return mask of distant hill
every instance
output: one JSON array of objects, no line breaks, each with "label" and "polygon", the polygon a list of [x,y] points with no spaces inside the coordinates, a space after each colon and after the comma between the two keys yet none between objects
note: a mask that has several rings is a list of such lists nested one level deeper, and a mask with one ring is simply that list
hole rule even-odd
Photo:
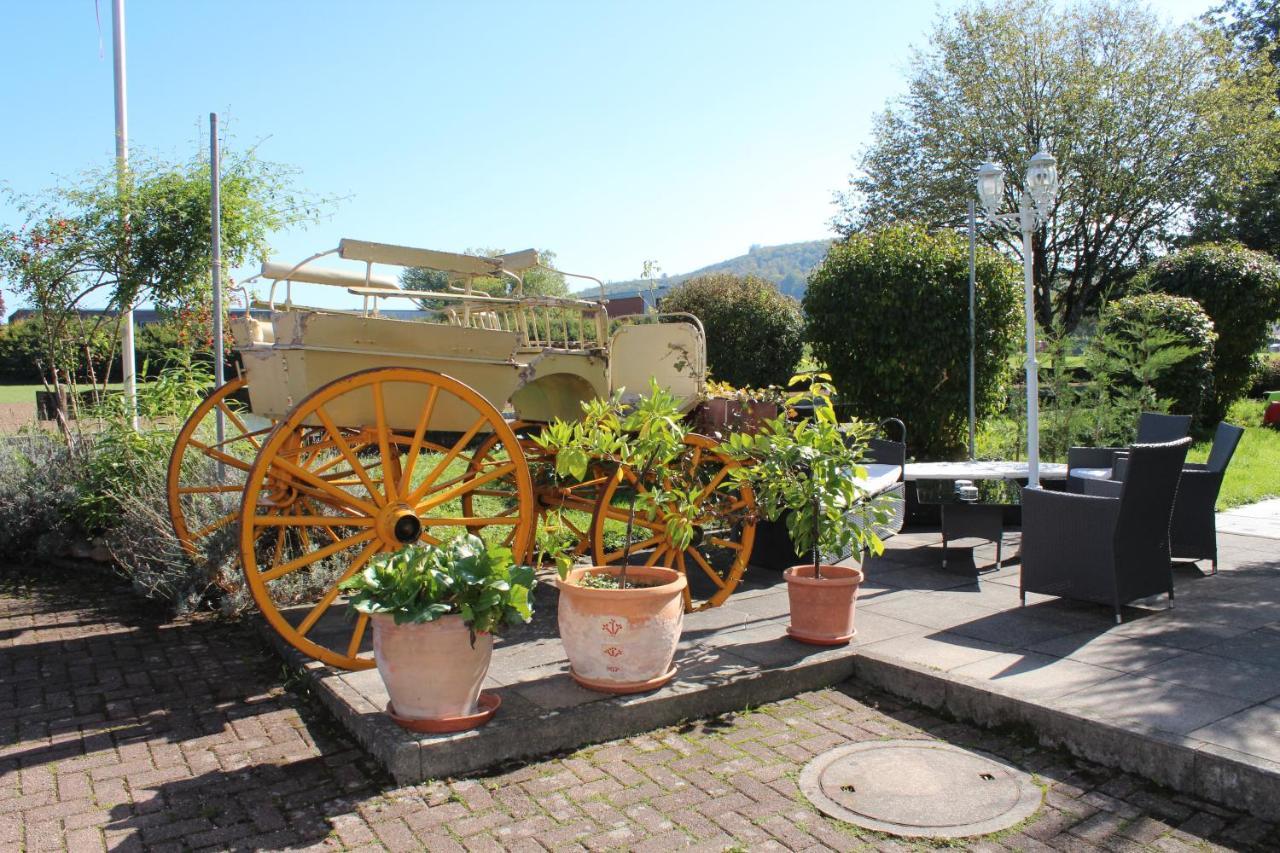
[{"label": "distant hill", "polygon": [[[713,273],[729,273],[737,275],[754,275],[771,281],[778,285],[780,291],[799,299],[803,297],[808,274],[822,261],[831,243],[829,239],[770,246],[753,245],[746,254],[709,265],[691,272],[661,277],[655,282],[658,288],[664,290],[692,277]],[[605,293],[611,296],[631,294],[647,289],[651,284],[643,279],[607,283]]]}]

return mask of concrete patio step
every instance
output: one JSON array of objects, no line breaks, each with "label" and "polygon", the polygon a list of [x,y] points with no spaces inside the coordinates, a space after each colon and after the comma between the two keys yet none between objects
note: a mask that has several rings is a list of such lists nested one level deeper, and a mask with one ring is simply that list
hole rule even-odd
[{"label": "concrete patio step", "polygon": [[[1017,726],[1041,742],[1264,818],[1280,820],[1280,550],[1272,539],[1222,534],[1219,573],[1209,577],[1181,563],[1175,573],[1177,608],[1169,611],[1163,598],[1126,609],[1125,624],[1114,626],[1109,608],[1032,595],[1024,609],[1018,603],[1017,533],[1007,536],[1004,566],[992,566],[994,546],[978,546],[970,564],[989,569],[976,576],[942,571],[938,533],[922,530],[890,539],[885,555],[869,562],[860,598],[855,645],[837,650],[806,647],[786,637],[786,590],[777,574],[752,568],[747,583],[720,608],[688,615],[678,659],[680,673],[670,685],[646,695],[613,698],[578,687],[571,679],[554,626],[554,587],[539,587],[535,622],[499,642],[486,688],[502,695],[503,705],[495,720],[481,729],[453,735],[422,736],[403,731],[382,713],[388,699],[376,671],[343,673],[283,651],[338,719],[401,782],[455,776],[789,696],[853,678],[980,725]],[[953,548],[948,560],[954,569],[972,556],[967,548]]]}]

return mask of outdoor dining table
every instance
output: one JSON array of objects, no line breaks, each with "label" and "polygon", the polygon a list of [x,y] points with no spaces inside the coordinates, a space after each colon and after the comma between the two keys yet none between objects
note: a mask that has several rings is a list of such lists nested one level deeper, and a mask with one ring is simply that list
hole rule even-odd
[{"label": "outdoor dining table", "polygon": [[[951,540],[966,538],[986,539],[996,544],[996,562],[992,568],[998,569],[1001,564],[1005,509],[1020,505],[1020,482],[1028,478],[1028,463],[1011,461],[910,462],[904,468],[903,479],[914,484],[918,503],[939,506],[943,548],[942,569],[948,569],[946,552]],[[1039,475],[1042,480],[1065,480],[1068,471],[1066,464],[1049,464],[1039,465]],[[977,487],[971,492],[961,494],[956,487],[957,481],[970,481]]]}]

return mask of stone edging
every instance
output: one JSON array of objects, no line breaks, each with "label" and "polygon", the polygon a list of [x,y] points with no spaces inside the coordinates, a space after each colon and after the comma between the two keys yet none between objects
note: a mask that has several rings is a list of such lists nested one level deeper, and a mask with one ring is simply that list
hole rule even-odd
[{"label": "stone edging", "polygon": [[854,679],[970,723],[988,727],[1009,726],[1029,727],[1043,746],[1064,749],[1077,756],[1110,767],[1123,769],[1180,792],[1192,794],[1269,821],[1280,820],[1280,765],[1193,738],[1129,722],[1106,723],[1067,711],[1046,707],[1002,691],[998,686],[953,674],[942,674],[925,667],[864,650],[854,659]]}]

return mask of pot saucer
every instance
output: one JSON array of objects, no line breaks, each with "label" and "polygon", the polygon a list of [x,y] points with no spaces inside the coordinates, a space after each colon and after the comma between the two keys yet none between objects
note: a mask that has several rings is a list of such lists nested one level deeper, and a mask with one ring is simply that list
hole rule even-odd
[{"label": "pot saucer", "polygon": [[478,699],[476,712],[472,714],[437,718],[408,718],[397,715],[391,703],[387,704],[386,713],[400,726],[411,731],[426,733],[446,733],[462,731],[478,727],[489,721],[494,715],[501,704],[501,697],[494,693],[482,692]]},{"label": "pot saucer", "polygon": [[797,641],[812,645],[825,646],[840,646],[847,645],[856,634],[856,630],[849,634],[835,637],[824,635],[810,635],[788,626],[786,630],[787,635]]},{"label": "pot saucer", "polygon": [[631,694],[645,692],[656,689],[667,683],[676,674],[677,668],[674,664],[669,671],[664,674],[649,680],[637,682],[616,682],[604,680],[598,680],[582,677],[570,668],[570,675],[579,685],[595,691],[613,694]]}]

